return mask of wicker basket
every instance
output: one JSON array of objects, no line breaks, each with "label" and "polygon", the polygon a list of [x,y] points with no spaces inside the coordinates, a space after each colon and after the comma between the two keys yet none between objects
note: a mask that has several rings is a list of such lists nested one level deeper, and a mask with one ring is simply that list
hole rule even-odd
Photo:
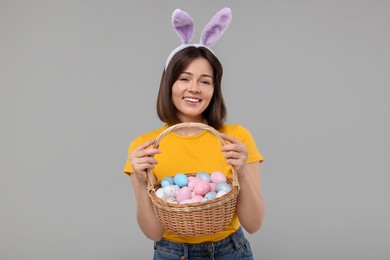
[{"label": "wicker basket", "polygon": [[[232,178],[227,178],[232,187],[231,191],[225,195],[215,199],[207,201],[187,204],[174,204],[166,202],[158,198],[155,194],[156,189],[160,188],[160,183],[153,183],[152,171],[148,169],[148,194],[152,202],[155,213],[158,219],[164,228],[169,231],[183,237],[196,236],[202,236],[219,232],[223,229],[230,223],[236,209],[237,197],[240,189],[237,174],[232,167]],[[154,149],[158,147],[161,140],[169,133],[177,129],[184,128],[190,128],[194,127],[209,131],[219,138],[222,144],[226,143],[220,136],[219,132],[210,126],[200,123],[182,123],[169,127],[158,136],[154,145]],[[187,176],[196,175],[193,173],[186,173]]]}]

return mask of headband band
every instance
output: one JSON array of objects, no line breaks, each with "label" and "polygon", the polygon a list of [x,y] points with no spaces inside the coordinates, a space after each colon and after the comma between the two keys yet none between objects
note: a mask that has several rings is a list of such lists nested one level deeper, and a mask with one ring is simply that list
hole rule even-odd
[{"label": "headband band", "polygon": [[225,7],[216,13],[207,24],[202,31],[199,43],[191,43],[192,38],[194,34],[194,23],[191,17],[185,12],[179,9],[175,10],[172,15],[172,24],[174,29],[181,40],[182,44],[172,51],[168,57],[165,65],[165,69],[168,67],[169,63],[174,55],[181,50],[191,46],[198,47],[204,47],[210,50],[214,54],[210,47],[212,45],[218,40],[228,27],[230,23],[232,14],[230,8]]}]

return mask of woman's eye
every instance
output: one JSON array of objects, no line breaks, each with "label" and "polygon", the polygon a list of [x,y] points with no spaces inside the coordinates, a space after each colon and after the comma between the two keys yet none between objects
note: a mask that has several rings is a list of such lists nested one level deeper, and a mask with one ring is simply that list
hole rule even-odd
[{"label": "woman's eye", "polygon": [[178,80],[186,82],[189,81],[187,78],[181,78]]},{"label": "woman's eye", "polygon": [[209,85],[212,84],[208,81],[201,81],[202,84],[205,84]]}]

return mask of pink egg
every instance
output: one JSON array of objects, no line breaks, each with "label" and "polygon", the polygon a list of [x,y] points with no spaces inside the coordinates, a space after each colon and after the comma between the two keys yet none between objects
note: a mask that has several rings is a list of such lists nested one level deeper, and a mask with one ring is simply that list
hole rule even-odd
[{"label": "pink egg", "polygon": [[185,200],[190,200],[191,198],[191,192],[192,192],[190,188],[186,186],[182,187],[179,191],[177,191],[176,195],[176,199],[179,203]]},{"label": "pink egg", "polygon": [[214,183],[210,183],[210,191],[216,192],[216,185],[218,184]]},{"label": "pink egg", "polygon": [[192,199],[193,202],[201,202],[203,200],[203,196],[199,195],[195,195]]},{"label": "pink egg", "polygon": [[202,180],[194,187],[194,191],[196,195],[200,195],[202,196],[209,192],[211,188],[210,189],[210,184],[207,182],[203,180]]},{"label": "pink egg", "polygon": [[[188,176],[188,178],[189,182],[195,178],[197,177],[193,176]],[[187,184],[187,186],[188,186],[188,185]]]},{"label": "pink egg", "polygon": [[189,179],[189,181],[187,186],[191,189],[193,190],[196,185],[201,181],[202,181],[202,179],[192,176],[190,176]]},{"label": "pink egg", "polygon": [[212,172],[210,178],[212,183],[213,183],[217,184],[221,182],[226,182],[227,180],[226,176],[221,172],[217,171],[213,171],[215,172]]}]

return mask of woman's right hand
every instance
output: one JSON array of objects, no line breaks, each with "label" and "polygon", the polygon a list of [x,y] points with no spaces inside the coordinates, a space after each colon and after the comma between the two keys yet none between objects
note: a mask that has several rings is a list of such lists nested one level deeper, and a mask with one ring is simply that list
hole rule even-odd
[{"label": "woman's right hand", "polygon": [[152,169],[156,166],[153,166],[158,163],[156,159],[154,157],[155,154],[158,154],[162,152],[158,149],[154,148],[147,148],[154,144],[156,140],[152,139],[142,144],[133,150],[129,157],[130,162],[133,168],[133,172],[136,176],[139,183],[146,183],[147,181],[147,169]]}]

